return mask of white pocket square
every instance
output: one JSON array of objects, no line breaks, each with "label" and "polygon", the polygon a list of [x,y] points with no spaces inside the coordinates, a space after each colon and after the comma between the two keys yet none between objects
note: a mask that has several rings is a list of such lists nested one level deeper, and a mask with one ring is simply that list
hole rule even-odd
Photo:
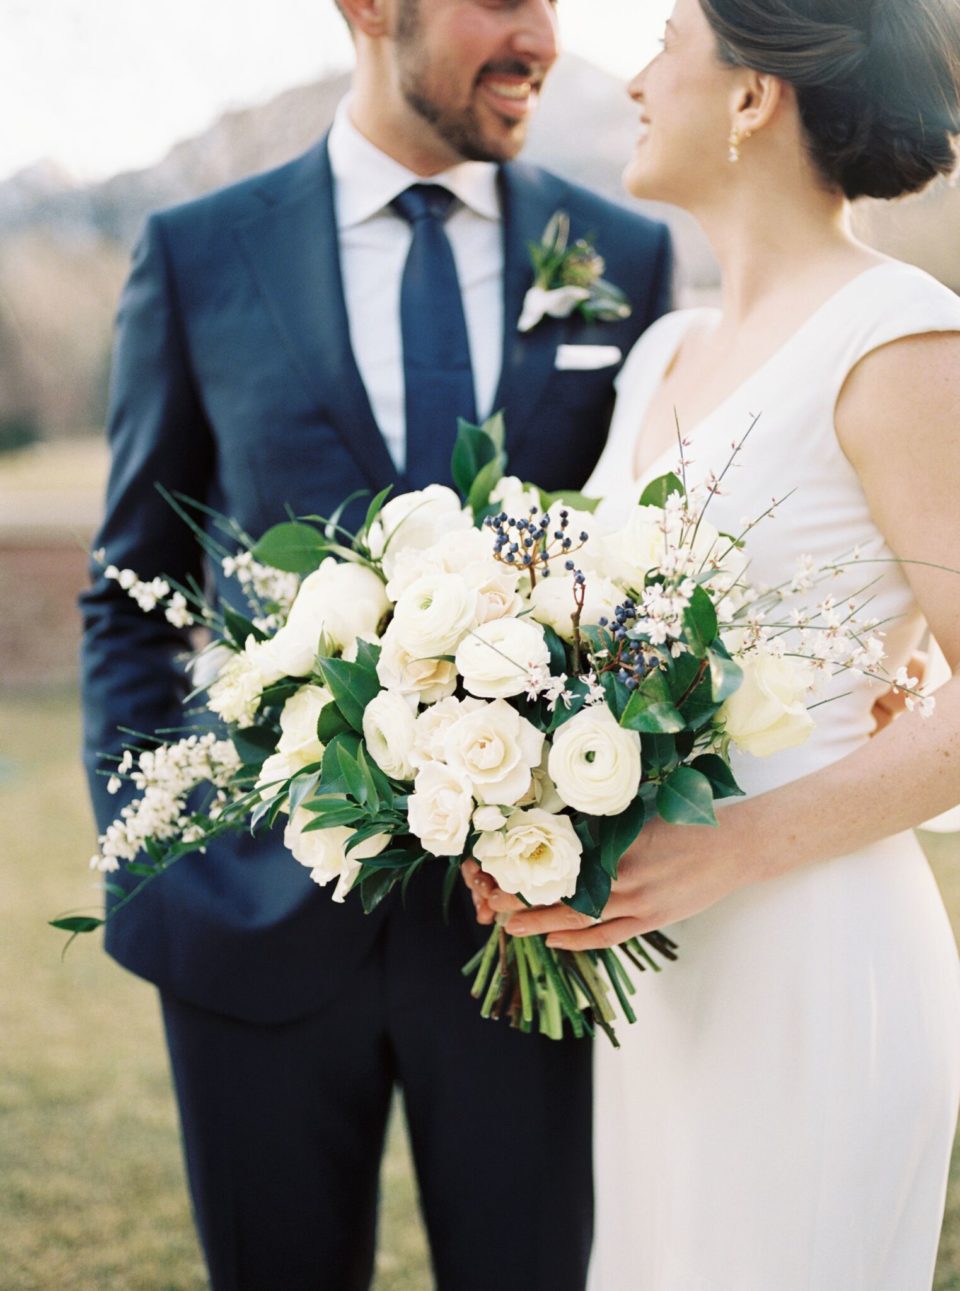
[{"label": "white pocket square", "polygon": [[561,345],[556,349],[555,370],[577,370],[582,371],[595,370],[611,366],[620,362],[623,356],[620,348],[612,345]]}]

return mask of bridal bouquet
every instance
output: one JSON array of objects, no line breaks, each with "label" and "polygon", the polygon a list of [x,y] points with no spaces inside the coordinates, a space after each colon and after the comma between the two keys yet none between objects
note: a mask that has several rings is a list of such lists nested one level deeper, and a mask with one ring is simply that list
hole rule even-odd
[{"label": "bridal bouquet", "polygon": [[[581,495],[549,495],[504,474],[503,425],[497,418],[482,427],[460,425],[452,472],[460,494],[441,486],[372,501],[358,533],[347,533],[339,517],[292,519],[250,543],[229,520],[205,512],[206,528],[185,499],[170,499],[244,594],[249,611],[207,604],[200,590],[105,567],[140,605],[180,626],[203,625],[213,638],[193,660],[194,696],[222,725],[136,751],[128,749],[109,773],[111,792],[130,780],[136,794],[102,836],[93,865],[108,875],[122,865],[144,884],[227,829],[280,826],[292,857],[341,902],[354,890],[368,912],[427,864],[446,864],[448,900],[464,857],[474,857],[502,888],[537,906],[563,900],[587,915],[600,916],[624,852],[656,814],[672,824],[714,824],[714,801],[740,793],[728,761],[731,742],[760,756],[803,741],[814,723],[807,708],[819,668],[875,670],[883,651],[871,628],[846,611],[841,625],[826,602],[799,624],[808,637],[833,622],[801,658],[790,654],[774,614],[787,589],[757,591],[746,584],[743,535],[721,535],[706,519],[711,489],[697,495],[672,473],[650,483],[624,526],[606,531]],[[631,1021],[632,970],[655,969],[676,956],[675,943],[656,931],[605,952],[552,951],[542,938],[512,939],[499,926],[466,969],[484,1014],[556,1037],[603,1029],[614,1042],[617,1009]],[[71,933],[91,931],[102,919],[75,916],[54,922]],[[134,894],[107,879],[115,917]]]}]

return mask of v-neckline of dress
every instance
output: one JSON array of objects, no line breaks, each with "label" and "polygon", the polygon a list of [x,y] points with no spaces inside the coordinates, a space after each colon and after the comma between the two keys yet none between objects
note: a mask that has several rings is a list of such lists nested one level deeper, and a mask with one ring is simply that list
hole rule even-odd
[{"label": "v-neckline of dress", "polygon": [[[821,318],[826,313],[853,288],[869,276],[880,270],[887,270],[899,262],[888,260],[862,270],[837,288],[820,302],[776,348],[773,352],[754,369],[711,409],[688,428],[681,427],[682,439],[689,441],[702,432],[702,428],[721,414],[751,386],[765,376]],[[637,485],[650,477],[652,471],[668,453],[676,451],[676,443],[666,447],[639,471],[634,469],[637,447],[645,435],[649,411],[654,397],[677,358],[690,330],[686,326],[669,349],[647,399],[641,426],[631,446],[630,469],[632,482]],[[696,316],[709,313],[720,316],[720,310],[696,309],[689,312]]]}]

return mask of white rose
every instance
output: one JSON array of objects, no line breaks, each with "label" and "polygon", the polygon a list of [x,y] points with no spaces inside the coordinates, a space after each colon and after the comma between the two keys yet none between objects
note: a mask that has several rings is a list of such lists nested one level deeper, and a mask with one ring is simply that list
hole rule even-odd
[{"label": "white rose", "polygon": [[310,876],[313,881],[322,886],[336,879],[337,883],[332,899],[337,902],[343,902],[360,870],[360,861],[376,856],[386,848],[390,841],[389,834],[379,834],[363,842],[348,853],[345,848],[354,831],[347,827],[339,826],[305,832],[305,827],[316,817],[305,808],[300,807],[285,827],[284,842],[297,861],[311,870]]},{"label": "white rose", "polygon": [[358,637],[375,635],[379,623],[389,607],[385,588],[377,573],[362,565],[328,558],[301,585],[286,622],[269,644],[272,656],[284,672],[292,676],[305,676],[312,670],[322,635],[333,650],[342,651],[352,646]]},{"label": "white rose", "polygon": [[814,722],[806,706],[806,697],[814,682],[813,667],[805,660],[782,657],[766,652],[743,656],[736,659],[744,674],[741,684],[720,710],[726,733],[738,748],[755,756],[764,756],[804,743],[813,729]]},{"label": "white rose", "polygon": [[638,793],[641,777],[641,743],[639,733],[622,729],[607,707],[595,706],[583,710],[560,727],[554,735],[548,762],[549,773],[562,800],[576,809],[592,815],[615,816],[626,809]]},{"label": "white rose", "polygon": [[459,718],[447,729],[444,739],[445,760],[451,769],[458,771],[472,787],[473,794],[480,804],[514,805],[530,788],[532,768],[539,764],[545,736],[505,701],[497,700]]},{"label": "white rose", "polygon": [[477,624],[484,623],[500,618],[515,617],[523,609],[523,602],[518,590],[521,573],[491,559],[487,562],[470,565],[463,570],[463,578],[475,589],[477,596]]},{"label": "white rose", "polygon": [[260,793],[260,798],[264,801],[275,797],[280,788],[281,783],[287,781],[302,768],[302,764],[287,754],[276,752],[265,759],[259,772],[255,787]]},{"label": "white rose", "polygon": [[394,779],[404,781],[413,780],[414,768],[411,761],[415,732],[415,720],[414,713],[408,700],[397,691],[382,690],[365,708],[362,720],[362,728],[367,750],[383,772]]},{"label": "white rose", "polygon": [[371,554],[380,561],[388,580],[392,577],[401,553],[404,549],[425,550],[447,533],[472,527],[472,514],[462,507],[458,496],[452,489],[439,485],[431,485],[424,489],[400,495],[388,501],[371,527],[368,539]]},{"label": "white rose", "polygon": [[207,707],[227,722],[249,725],[259,708],[263,689],[279,680],[285,674],[275,664],[267,648],[268,643],[257,642],[252,635],[247,638],[243,652],[232,654],[208,689]]},{"label": "white rose", "polygon": [[465,847],[474,805],[468,786],[461,775],[435,760],[418,771],[413,792],[408,801],[408,825],[427,851],[436,856],[459,856]]},{"label": "white rose", "polygon": [[464,638],[456,652],[455,662],[466,689],[474,695],[483,698],[504,698],[520,694],[525,688],[531,669],[549,667],[550,655],[540,625],[526,619],[502,618],[482,624]]},{"label": "white rose", "polygon": [[384,635],[377,670],[379,680],[385,688],[398,691],[402,695],[415,696],[420,703],[433,704],[453,694],[457,684],[457,671],[453,662],[435,658],[423,658],[404,648],[391,623]]},{"label": "white rose", "polygon": [[[540,579],[531,592],[529,599],[533,617],[539,622],[552,627],[565,641],[572,641],[574,636],[572,618],[576,610],[573,579],[568,573],[557,570],[546,580]],[[586,574],[584,605],[580,620],[581,626],[596,625],[602,616],[612,620],[615,609],[624,600],[624,593],[612,582],[599,574],[590,573]]]},{"label": "white rose", "polygon": [[484,701],[470,697],[460,700],[453,695],[428,706],[416,717],[414,742],[410,757],[413,767],[421,768],[431,761],[445,761],[445,751],[444,740],[446,732],[461,716],[484,706]]},{"label": "white rose", "polygon": [[602,539],[605,572],[613,579],[636,590],[642,589],[648,571],[659,566],[668,549],[668,542],[675,541],[676,535],[670,532],[667,514],[661,507],[637,505],[631,512],[625,525]]},{"label": "white rose", "polygon": [[535,808],[528,810],[516,810],[508,817],[503,831],[482,833],[474,847],[475,858],[505,892],[520,895],[533,905],[549,905],[575,894],[579,874],[582,845],[568,816],[556,815]]},{"label": "white rose", "polygon": [[477,621],[477,594],[459,574],[429,572],[409,586],[397,602],[390,630],[399,640],[402,646],[413,655],[424,657],[453,653],[465,634]]},{"label": "white rose", "polygon": [[[569,552],[569,558],[574,560],[577,568],[585,572],[602,569],[604,559],[603,539],[608,529],[596,515],[570,507],[560,501],[551,506],[548,512],[551,522],[547,530],[552,543],[556,544],[555,534],[559,532],[571,540],[572,546]],[[558,578],[564,562],[556,558],[551,562],[555,572],[553,576]],[[562,512],[566,513],[566,528],[562,527]],[[581,539],[586,532],[587,540]]]},{"label": "white rose", "polygon": [[504,811],[498,806],[482,806],[475,811],[473,817],[473,828],[478,831],[483,832],[500,830],[504,824],[505,818]]}]

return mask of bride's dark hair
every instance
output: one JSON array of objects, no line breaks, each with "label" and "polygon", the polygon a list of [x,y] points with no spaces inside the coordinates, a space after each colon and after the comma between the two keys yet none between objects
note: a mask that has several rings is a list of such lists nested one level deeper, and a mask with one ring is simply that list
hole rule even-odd
[{"label": "bride's dark hair", "polygon": [[960,5],[957,0],[698,0],[716,37],[719,55],[725,63],[775,75],[794,87],[811,157],[826,183],[852,199],[863,196],[891,198],[922,189],[935,177],[955,169],[960,131]]}]

